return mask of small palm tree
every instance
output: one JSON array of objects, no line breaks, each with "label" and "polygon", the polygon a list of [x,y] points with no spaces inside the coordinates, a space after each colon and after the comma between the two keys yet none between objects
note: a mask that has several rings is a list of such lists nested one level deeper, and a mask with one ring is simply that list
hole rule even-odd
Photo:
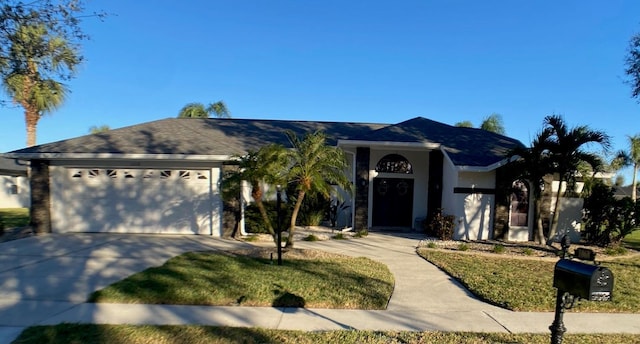
[{"label": "small palm tree", "polygon": [[640,167],[640,133],[633,136],[628,136],[629,142],[629,151],[619,151],[613,163],[614,167],[621,167],[632,166],[633,169],[632,174],[632,184],[631,199],[636,202],[637,198],[637,174]]},{"label": "small palm tree", "polygon": [[549,151],[550,143],[550,139],[552,134],[551,130],[547,129],[539,133],[534,139],[529,148],[519,147],[511,151],[510,156],[517,158],[513,167],[518,177],[528,181],[532,189],[532,194],[534,201],[534,217],[536,224],[536,238],[540,244],[545,243],[546,239],[544,235],[543,225],[541,216],[542,202],[542,185],[544,185],[544,177],[551,173],[553,167],[551,163]]},{"label": "small palm tree", "polygon": [[10,62],[7,67],[7,72],[3,80],[4,89],[14,101],[22,106],[24,110],[27,133],[27,145],[32,146],[36,144],[36,128],[39,120],[43,114],[51,112],[59,107],[64,102],[66,94],[66,87],[61,83],[40,73],[39,67],[57,71],[66,70],[72,74],[76,65],[80,63],[80,58],[74,47],[61,37],[51,35],[44,25],[23,25],[18,27],[14,33],[9,36],[10,45],[9,50]]},{"label": "small palm tree", "polygon": [[[566,125],[562,117],[554,115],[545,117],[546,130],[550,130],[553,136],[549,140],[550,145],[549,148],[555,173],[559,175],[559,186],[556,197],[556,201],[551,222],[549,236],[549,241],[553,238],[557,232],[561,197],[565,197],[575,183],[576,172],[583,163],[589,164],[594,172],[599,171],[603,165],[603,163],[597,154],[591,153],[584,150],[584,146],[594,143],[601,145],[608,150],[610,139],[604,132],[591,130],[588,126],[580,126],[569,129]],[[562,191],[562,185],[566,183],[567,187],[564,193]]]},{"label": "small palm tree", "polygon": [[480,126],[480,129],[496,133],[502,135],[504,135],[506,131],[504,126],[501,114],[494,113],[484,118],[484,119]]},{"label": "small palm tree", "polygon": [[287,179],[296,186],[297,195],[291,218],[286,247],[293,247],[293,240],[297,217],[306,194],[310,192],[316,192],[327,197],[331,195],[334,191],[333,185],[336,185],[351,193],[352,186],[345,173],[347,166],[347,160],[343,151],[337,147],[326,145],[326,135],[322,132],[309,133],[301,141],[292,131],[287,131],[286,134],[293,149],[289,151],[290,167]]},{"label": "small palm tree", "polygon": [[243,180],[249,182],[251,186],[251,195],[260,213],[268,232],[272,237],[276,245],[278,244],[276,234],[263,203],[263,188],[265,184],[269,184],[273,185],[282,183],[284,179],[284,173],[287,162],[287,153],[283,146],[272,144],[263,147],[256,151],[249,151],[246,155],[235,156],[239,170],[228,178],[228,182],[238,184]]},{"label": "small palm tree", "polygon": [[219,102],[212,103],[205,107],[204,104],[195,102],[185,105],[180,111],[177,118],[210,118],[210,115],[213,114],[218,118],[231,118],[230,113],[223,101],[217,101]]}]

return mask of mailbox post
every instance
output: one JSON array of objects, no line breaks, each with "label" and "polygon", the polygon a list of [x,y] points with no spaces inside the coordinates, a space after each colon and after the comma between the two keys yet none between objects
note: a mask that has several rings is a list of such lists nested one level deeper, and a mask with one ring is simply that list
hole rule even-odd
[{"label": "mailbox post", "polygon": [[591,301],[610,301],[612,296],[613,284],[614,280],[613,275],[609,269],[595,264],[595,252],[583,249],[577,255],[578,258],[592,260],[594,264],[588,264],[570,259],[568,251],[570,244],[569,236],[564,236],[561,242],[562,252],[562,258],[555,264],[553,285],[557,290],[555,313],[554,321],[550,327],[551,333],[551,344],[562,344],[563,336],[566,331],[563,321],[563,317],[565,310],[572,308],[576,300],[581,299],[585,299]]},{"label": "mailbox post", "polygon": [[278,184],[276,188],[277,192],[276,198],[277,197],[276,205],[277,211],[277,226],[276,230],[277,250],[277,264],[282,266],[282,246],[281,239],[282,241],[281,232],[282,232],[281,227],[282,220],[281,207],[281,186]]}]

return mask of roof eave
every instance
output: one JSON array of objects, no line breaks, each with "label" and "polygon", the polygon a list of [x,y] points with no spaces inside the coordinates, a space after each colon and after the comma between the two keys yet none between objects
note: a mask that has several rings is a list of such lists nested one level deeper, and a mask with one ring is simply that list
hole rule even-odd
[{"label": "roof eave", "polygon": [[362,147],[367,146],[380,146],[387,147],[410,148],[418,148],[437,149],[441,147],[441,144],[437,143],[421,142],[408,142],[386,141],[379,141],[357,140],[339,139],[337,142],[337,146],[342,146],[353,147],[358,146]]},{"label": "roof eave", "polygon": [[226,161],[230,159],[231,155],[207,155],[185,154],[156,154],[142,153],[138,154],[122,153],[6,153],[2,155],[8,158],[27,160],[82,160],[105,159],[113,160],[117,159],[124,160],[167,160],[190,161]]}]

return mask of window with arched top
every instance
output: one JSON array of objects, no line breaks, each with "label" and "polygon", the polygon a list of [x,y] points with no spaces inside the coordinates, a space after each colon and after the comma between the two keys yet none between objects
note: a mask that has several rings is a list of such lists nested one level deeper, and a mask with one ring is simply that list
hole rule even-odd
[{"label": "window with arched top", "polygon": [[375,170],[376,172],[387,173],[413,174],[412,166],[406,158],[401,155],[397,154],[388,154],[378,161]]}]

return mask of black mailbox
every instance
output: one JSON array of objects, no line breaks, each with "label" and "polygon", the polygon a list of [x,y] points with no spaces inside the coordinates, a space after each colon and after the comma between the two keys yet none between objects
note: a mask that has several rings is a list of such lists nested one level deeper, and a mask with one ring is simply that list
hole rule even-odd
[{"label": "black mailbox", "polygon": [[566,259],[561,259],[555,265],[553,286],[560,291],[564,291],[586,300],[595,301],[610,301],[612,297],[612,293],[614,281],[613,275],[608,268]]}]

